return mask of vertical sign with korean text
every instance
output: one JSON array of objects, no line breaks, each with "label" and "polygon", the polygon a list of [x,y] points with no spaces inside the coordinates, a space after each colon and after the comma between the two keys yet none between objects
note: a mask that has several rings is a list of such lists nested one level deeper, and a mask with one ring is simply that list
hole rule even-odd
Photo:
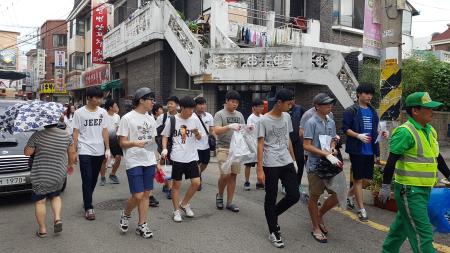
[{"label": "vertical sign with korean text", "polygon": [[375,9],[375,1],[371,0],[365,0],[364,19],[363,47],[363,54],[366,55],[376,57],[380,57],[381,47],[381,25],[378,21],[378,17],[376,17],[377,13]]},{"label": "vertical sign with korean text", "polygon": [[64,68],[65,66],[65,51],[55,51],[55,67],[59,67]]},{"label": "vertical sign with korean text", "polygon": [[61,68],[55,68],[54,87],[55,93],[66,93],[65,76],[65,69]]},{"label": "vertical sign with korean text", "polygon": [[107,20],[108,10],[104,0],[92,0],[92,9],[93,7],[92,16],[92,47],[91,51],[92,59],[92,63],[96,63],[101,64],[105,63],[103,59],[103,36],[107,31]]},{"label": "vertical sign with korean text", "polygon": [[37,78],[45,78],[45,50],[41,49],[37,49]]}]

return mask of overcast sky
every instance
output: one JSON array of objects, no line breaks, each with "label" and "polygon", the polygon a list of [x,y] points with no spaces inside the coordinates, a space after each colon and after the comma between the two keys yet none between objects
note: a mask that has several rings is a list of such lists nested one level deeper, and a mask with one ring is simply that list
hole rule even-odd
[{"label": "overcast sky", "polygon": [[[70,12],[73,6],[73,0],[0,0],[0,30],[11,30],[20,32],[19,41],[27,40],[36,35],[36,28],[42,25],[46,19],[65,19]],[[450,0],[409,0],[412,5],[420,12],[419,16],[413,17],[412,32],[413,36],[418,37],[430,36],[432,32],[444,32],[447,28],[447,24],[450,23]],[[25,52],[32,48],[37,39],[33,39],[24,43],[19,47],[22,51],[22,61]]]}]

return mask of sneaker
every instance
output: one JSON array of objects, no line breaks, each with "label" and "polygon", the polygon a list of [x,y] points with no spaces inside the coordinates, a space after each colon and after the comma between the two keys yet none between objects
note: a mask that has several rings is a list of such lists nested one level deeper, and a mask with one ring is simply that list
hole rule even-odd
[{"label": "sneaker", "polygon": [[250,191],[251,190],[250,183],[251,182],[245,182],[244,185],[244,190],[246,191]]},{"label": "sneaker", "polygon": [[168,186],[164,185],[163,184],[162,191],[163,193],[167,193],[169,190]]},{"label": "sneaker", "polygon": [[109,178],[111,184],[120,184],[120,182],[117,176],[115,175],[110,175]]},{"label": "sneaker", "polygon": [[354,197],[348,197],[347,200],[347,208],[351,210],[353,210],[355,207],[354,201]]},{"label": "sneaker", "polygon": [[95,220],[95,213],[93,209],[89,209],[85,211],[85,218],[88,220]]},{"label": "sneaker", "polygon": [[365,222],[369,220],[368,217],[367,213],[365,209],[360,209],[358,212],[358,216],[359,220]]},{"label": "sneaker", "polygon": [[264,184],[262,183],[256,183],[256,190],[264,190],[265,188]]},{"label": "sneaker", "polygon": [[219,196],[218,192],[216,195],[216,205],[217,209],[221,210],[224,209],[223,196]]},{"label": "sneaker", "polygon": [[126,233],[128,230],[129,224],[129,220],[131,217],[132,216],[125,215],[124,209],[123,211],[122,209],[121,214],[119,225],[120,229],[122,233]]},{"label": "sneaker", "polygon": [[173,212],[173,220],[176,222],[181,222],[183,221],[180,210],[177,210]]},{"label": "sneaker", "polygon": [[157,207],[159,206],[159,202],[154,196],[150,196],[149,199],[149,206],[152,207]]},{"label": "sneaker", "polygon": [[136,230],[136,234],[137,234],[146,239],[152,238],[153,237],[153,233],[148,226],[148,224],[146,223],[141,224],[143,225],[138,225],[138,228]]},{"label": "sneaker", "polygon": [[282,240],[281,239],[280,233],[278,232],[272,232],[269,236],[269,240],[271,241],[272,245],[273,245],[277,248],[284,248],[284,244]]},{"label": "sneaker", "polygon": [[167,199],[172,199],[171,189],[170,188],[167,192],[167,197],[166,195]]},{"label": "sneaker", "polygon": [[179,205],[181,209],[185,214],[188,218],[192,218],[194,217],[194,213],[190,207],[190,204],[185,204],[187,205],[183,206],[180,201]]},{"label": "sneaker", "polygon": [[99,184],[101,186],[105,186],[106,182],[106,178],[105,177],[101,177]]}]

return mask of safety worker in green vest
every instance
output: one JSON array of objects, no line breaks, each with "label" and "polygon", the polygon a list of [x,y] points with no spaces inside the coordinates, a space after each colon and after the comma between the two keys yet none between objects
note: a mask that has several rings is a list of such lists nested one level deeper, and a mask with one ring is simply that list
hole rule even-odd
[{"label": "safety worker in green vest", "polygon": [[429,123],[433,116],[433,109],[439,107],[442,103],[433,101],[427,92],[416,92],[406,97],[406,111],[409,119],[403,124],[394,130],[389,142],[390,152],[384,171],[382,187],[378,196],[383,205],[389,199],[391,192],[391,179],[395,173],[394,192],[398,209],[397,214],[382,248],[382,253],[398,253],[404,241],[408,239],[414,253],[427,253],[436,252],[433,246],[433,231],[429,218],[427,208],[431,190],[437,182],[437,170],[441,172],[447,180],[442,180],[446,185],[450,177],[450,171],[439,151],[437,136],[435,129]]}]

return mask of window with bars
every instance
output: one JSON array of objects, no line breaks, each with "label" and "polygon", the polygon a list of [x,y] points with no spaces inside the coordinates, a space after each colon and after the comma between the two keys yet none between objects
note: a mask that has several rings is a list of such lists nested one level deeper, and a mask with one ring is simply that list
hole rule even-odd
[{"label": "window with bars", "polygon": [[54,34],[53,37],[53,47],[63,47],[67,45],[67,36],[64,34]]}]

